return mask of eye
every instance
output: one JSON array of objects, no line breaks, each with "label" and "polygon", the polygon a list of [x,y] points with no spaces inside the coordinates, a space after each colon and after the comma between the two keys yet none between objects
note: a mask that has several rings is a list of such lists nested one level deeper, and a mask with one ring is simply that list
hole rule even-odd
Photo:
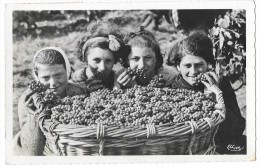
[{"label": "eye", "polygon": [[130,60],[139,61],[140,58],[138,57],[134,57]]},{"label": "eye", "polygon": [[93,60],[97,63],[100,63],[101,61],[101,59],[97,58],[96,58]]},{"label": "eye", "polygon": [[200,63],[195,66],[199,67],[203,67],[205,65],[202,63]]},{"label": "eye", "polygon": [[146,58],[145,56],[145,60],[149,61],[150,60],[154,57],[150,56],[147,56]]},{"label": "eye", "polygon": [[107,64],[111,64],[109,63],[115,62],[111,59],[108,59],[105,61]]},{"label": "eye", "polygon": [[184,64],[183,66],[187,68],[190,68],[191,66],[191,64]]},{"label": "eye", "polygon": [[48,76],[41,76],[43,77],[39,77],[41,78],[45,81],[48,81],[50,77]]},{"label": "eye", "polygon": [[60,73],[55,76],[59,79],[62,78],[63,73]]}]

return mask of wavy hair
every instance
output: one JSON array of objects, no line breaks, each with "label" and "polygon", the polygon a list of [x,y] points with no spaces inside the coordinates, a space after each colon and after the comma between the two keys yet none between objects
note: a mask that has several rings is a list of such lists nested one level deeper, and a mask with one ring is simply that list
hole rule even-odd
[{"label": "wavy hair", "polygon": [[177,42],[171,47],[166,56],[166,64],[172,66],[172,65],[176,66],[179,65],[183,57],[187,55],[191,55],[198,56],[202,58],[209,64],[214,65],[215,62],[213,52],[213,45],[211,40],[208,36],[205,31],[199,30],[192,32],[190,35],[183,39]]}]

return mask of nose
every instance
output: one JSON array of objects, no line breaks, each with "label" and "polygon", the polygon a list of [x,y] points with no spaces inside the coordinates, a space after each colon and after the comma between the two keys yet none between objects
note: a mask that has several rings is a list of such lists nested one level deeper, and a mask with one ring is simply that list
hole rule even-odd
[{"label": "nose", "polygon": [[190,69],[190,74],[192,75],[196,75],[198,71],[196,67],[194,66],[193,65]]},{"label": "nose", "polygon": [[145,64],[144,59],[141,59],[139,60],[138,69],[144,69],[145,68]]},{"label": "nose", "polygon": [[57,86],[57,81],[53,76],[51,79],[50,77],[49,83],[49,87],[52,88],[56,88]]},{"label": "nose", "polygon": [[104,71],[105,69],[105,64],[102,60],[102,62],[100,62],[99,67],[98,66],[99,71]]}]

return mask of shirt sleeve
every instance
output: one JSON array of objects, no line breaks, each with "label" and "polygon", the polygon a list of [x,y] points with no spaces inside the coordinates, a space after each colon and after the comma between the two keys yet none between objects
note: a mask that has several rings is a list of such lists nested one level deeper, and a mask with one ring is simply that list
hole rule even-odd
[{"label": "shirt sleeve", "polygon": [[222,134],[222,138],[227,139],[231,139],[229,140],[235,139],[242,135],[245,128],[245,120],[241,114],[236,97],[235,93],[229,81],[225,78],[222,79],[219,85],[219,88],[223,91],[223,96],[226,108],[226,118],[222,124],[220,124],[219,133],[220,134]]},{"label": "shirt sleeve", "polygon": [[73,73],[72,73],[70,81],[72,83],[78,84],[79,85],[83,88],[87,87],[86,86],[86,81],[88,78],[86,75],[86,68],[81,68],[83,69],[78,70]]},{"label": "shirt sleeve", "polygon": [[18,105],[18,113],[20,129],[21,129],[20,136],[20,143],[22,150],[25,155],[30,155],[35,156],[42,155],[45,144],[45,137],[39,126],[37,121],[34,115],[30,114],[25,104],[25,95],[23,94],[20,99]]},{"label": "shirt sleeve", "polygon": [[159,70],[158,74],[162,74],[164,79],[166,83],[166,86],[169,86],[173,83],[174,79],[178,74],[178,70],[174,67],[173,67],[166,65],[162,65],[164,66],[160,69]]},{"label": "shirt sleeve", "polygon": [[117,81],[118,77],[124,72],[125,68],[122,68],[118,69],[116,72],[115,70],[114,76],[114,80],[113,89],[122,89],[121,86]]}]

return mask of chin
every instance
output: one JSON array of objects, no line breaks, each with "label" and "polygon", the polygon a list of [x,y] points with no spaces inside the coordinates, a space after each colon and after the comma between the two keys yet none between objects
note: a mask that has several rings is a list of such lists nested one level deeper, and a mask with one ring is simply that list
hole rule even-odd
[{"label": "chin", "polygon": [[62,95],[62,92],[59,90],[54,90],[53,93],[60,96]]}]

